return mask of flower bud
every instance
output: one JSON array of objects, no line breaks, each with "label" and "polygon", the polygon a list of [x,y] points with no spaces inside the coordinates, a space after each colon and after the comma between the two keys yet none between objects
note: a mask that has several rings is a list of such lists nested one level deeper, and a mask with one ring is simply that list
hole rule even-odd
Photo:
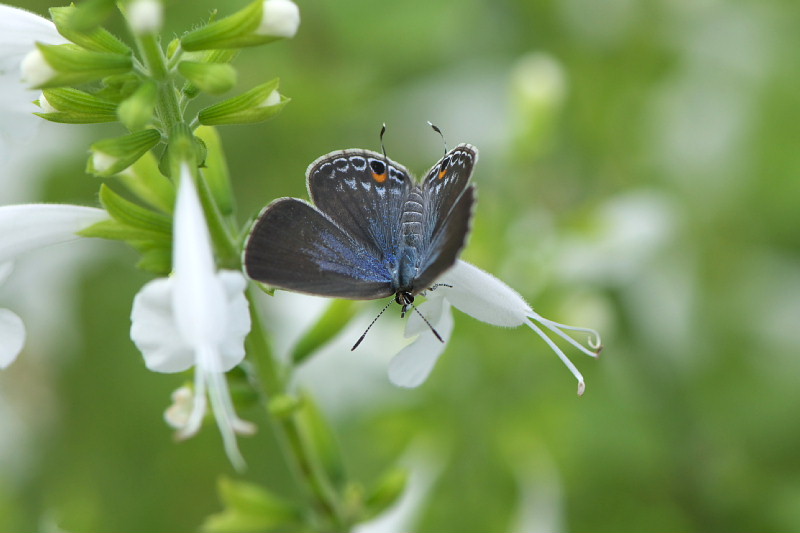
[{"label": "flower bud", "polygon": [[22,80],[32,88],[56,87],[89,83],[111,75],[127,72],[132,68],[132,56],[112,53],[89,51],[73,44],[55,45],[48,45],[37,43],[35,49],[28,53],[21,63]]},{"label": "flower bud", "polygon": [[237,13],[190,32],[181,39],[183,49],[188,51],[255,46],[268,43],[283,38],[294,37],[300,22],[299,10],[292,0],[257,0]]},{"label": "flower bud", "polygon": [[120,137],[99,141],[91,146],[91,155],[87,165],[87,172],[100,177],[109,177],[122,171],[131,165],[157,144],[161,139],[160,133],[153,129],[147,129]]},{"label": "flower bud", "polygon": [[61,123],[84,124],[94,123],[113,122],[117,120],[115,104],[97,97],[92,94],[72,88],[56,88],[52,89],[44,89],[39,97],[38,104],[43,111],[37,115],[49,121]]},{"label": "flower bud", "polygon": [[151,33],[156,33],[161,29],[163,22],[163,6],[160,0],[135,0],[128,5],[128,11],[127,18],[132,31],[137,35],[141,35]]},{"label": "flower bud", "polygon": [[178,70],[184,77],[201,90],[210,94],[220,94],[229,90],[236,84],[237,78],[237,72],[230,64],[224,63],[206,63],[190,61],[183,61],[178,64]]},{"label": "flower bud", "polygon": [[279,79],[274,79],[247,92],[201,110],[198,116],[199,122],[204,125],[240,124],[260,122],[268,119],[278,114],[290,99],[282,95],[278,91]]}]

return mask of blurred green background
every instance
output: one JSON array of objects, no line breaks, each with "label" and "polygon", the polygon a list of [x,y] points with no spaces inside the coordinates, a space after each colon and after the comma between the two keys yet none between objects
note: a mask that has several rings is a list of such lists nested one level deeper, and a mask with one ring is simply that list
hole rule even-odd
[{"label": "blurred green background", "polygon": [[[402,322],[390,312],[362,350],[346,351],[378,307],[367,304],[339,346],[311,360],[303,385],[331,417],[351,475],[369,485],[406,450],[423,448],[431,485],[410,528],[416,531],[795,531],[800,529],[800,362],[797,330],[800,306],[800,7],[795,0],[733,1],[711,0],[412,0],[401,2],[299,0],[302,22],[296,39],[241,53],[239,91],[277,76],[291,102],[279,117],[262,125],[221,128],[243,221],[276,196],[305,196],[304,168],[330,150],[352,147],[377,149],[380,123],[389,125],[385,140],[389,156],[421,174],[442,152],[441,140],[426,125],[427,119],[441,127],[450,145],[470,141],[482,152],[475,178],[480,196],[470,244],[462,257],[508,282],[547,318],[601,329],[606,350],[598,362],[566,349],[587,380],[587,394],[578,399],[572,376],[531,330],[494,328],[457,312],[454,337],[427,383],[415,390],[395,390],[385,378],[385,364],[401,338]],[[176,444],[161,418],[171,393],[187,376],[150,373],[128,337],[131,298],[150,277],[134,268],[137,254],[117,242],[78,243],[63,264],[49,250],[23,259],[0,294],[0,303],[22,315],[31,336],[21,359],[0,376],[0,531],[190,531],[221,507],[215,491],[219,473],[232,474],[215,428],[207,424],[196,438]],[[73,137],[70,152],[11,179],[37,181],[26,200],[67,201],[96,206],[97,181],[82,172],[91,140],[122,133],[120,126],[91,127],[54,125],[48,131]],[[293,498],[300,494],[260,413],[254,409],[240,414],[260,424],[259,435],[239,441],[250,467],[244,477]],[[167,2],[167,36],[201,22],[213,6],[228,14],[246,2]],[[304,325],[292,320],[277,333],[276,346],[288,346]],[[11,2],[44,15],[48,1]],[[276,324],[291,313],[279,303],[270,308]]]}]

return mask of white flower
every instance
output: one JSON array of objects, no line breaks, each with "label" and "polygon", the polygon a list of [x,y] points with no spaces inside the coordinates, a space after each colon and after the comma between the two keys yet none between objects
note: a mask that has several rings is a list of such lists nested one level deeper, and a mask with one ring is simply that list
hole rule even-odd
[{"label": "white flower", "polygon": [[[77,232],[109,217],[104,210],[81,206],[57,204],[20,204],[0,207],[0,283],[11,273],[11,259],[25,252],[51,244],[77,239]],[[25,337],[25,328],[20,318],[10,310],[0,309],[0,368],[5,368],[15,360],[24,345]]]},{"label": "white flower", "polygon": [[41,120],[31,113],[38,110],[31,102],[35,99],[36,92],[30,90],[22,83],[20,72],[22,61],[31,51],[35,50],[35,41],[47,44],[63,44],[69,42],[59,34],[51,21],[25,10],[0,4],[0,103],[0,136],[5,144],[12,143],[24,144],[33,135],[35,126]]},{"label": "white flower", "polygon": [[[493,276],[464,261],[459,261],[438,280],[438,284],[447,285],[428,292],[428,301],[419,306],[420,313],[411,313],[406,328],[406,337],[419,334],[417,339],[398,353],[391,361],[389,367],[389,378],[394,384],[404,387],[415,387],[424,382],[441,354],[452,332],[453,322],[450,310],[451,305],[481,321],[494,325],[508,327],[528,326],[540,336],[560,358],[578,380],[578,394],[582,395],[585,389],[584,378],[563,352],[546,334],[540,325],[561,337],[587,355],[596,357],[602,348],[599,333],[590,329],[565,325],[544,318],[535,312],[518,293]],[[589,333],[588,348],[566,334],[565,330]],[[445,342],[440,342],[420,316],[425,316]]]},{"label": "white flower", "polygon": [[163,6],[160,0],[135,0],[128,5],[128,20],[132,30],[135,34],[139,35],[158,32],[163,24]]},{"label": "white flower", "polygon": [[261,22],[256,31],[258,35],[290,38],[295,35],[300,23],[300,17],[299,10],[296,4],[290,0],[265,0],[263,3],[263,14]]},{"label": "white flower", "polygon": [[244,461],[238,449],[235,433],[248,434],[254,431],[254,426],[236,415],[224,374],[242,361],[245,355],[243,341],[250,328],[250,315],[244,292],[246,281],[241,273],[233,271],[216,271],[208,230],[190,169],[184,165],[181,170],[179,189],[175,212],[173,250],[173,275],[169,278],[157,279],[146,284],[135,297],[132,312],[131,338],[143,354],[147,367],[153,371],[171,373],[184,371],[194,366],[194,400],[191,413],[177,432],[178,438],[188,438],[198,431],[206,411],[206,390],[210,398],[212,407],[228,456],[236,468],[244,468]]}]

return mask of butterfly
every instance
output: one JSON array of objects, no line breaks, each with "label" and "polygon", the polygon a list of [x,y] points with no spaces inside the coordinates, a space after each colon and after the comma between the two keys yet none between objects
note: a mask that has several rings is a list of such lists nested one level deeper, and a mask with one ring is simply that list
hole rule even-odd
[{"label": "butterfly", "polygon": [[470,182],[478,156],[477,149],[469,144],[460,144],[445,154],[418,184],[406,168],[380,153],[362,149],[337,150],[318,158],[307,168],[307,188],[312,203],[289,197],[277,199],[264,208],[255,221],[245,244],[244,265],[249,277],[272,287],[313,295],[358,300],[380,299],[394,295],[404,314],[416,295],[430,288],[441,274],[453,266],[466,243],[475,202],[475,187]]}]

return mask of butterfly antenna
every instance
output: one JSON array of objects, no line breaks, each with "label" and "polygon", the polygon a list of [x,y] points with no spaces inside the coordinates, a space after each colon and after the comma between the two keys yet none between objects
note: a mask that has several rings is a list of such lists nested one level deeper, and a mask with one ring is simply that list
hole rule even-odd
[{"label": "butterfly antenna", "polygon": [[413,303],[408,304],[412,307],[423,320],[425,323],[440,342],[445,343],[444,339],[440,335],[428,320],[418,309]]},{"label": "butterfly antenna", "polygon": [[353,346],[350,351],[354,351],[364,339],[368,332],[378,319],[388,308],[393,302],[391,299],[387,304],[372,321],[361,336]]},{"label": "butterfly antenna", "polygon": [[442,132],[438,127],[431,122],[427,121],[428,125],[437,133],[439,134],[442,139],[444,146],[444,152],[445,156],[448,152],[448,149],[446,141]]}]

